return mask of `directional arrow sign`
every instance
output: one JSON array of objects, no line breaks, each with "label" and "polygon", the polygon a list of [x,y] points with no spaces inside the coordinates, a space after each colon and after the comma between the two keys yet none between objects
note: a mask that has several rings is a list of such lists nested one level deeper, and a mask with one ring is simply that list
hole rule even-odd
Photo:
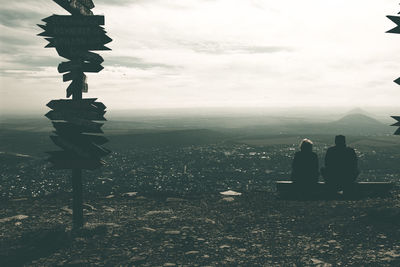
[{"label": "directional arrow sign", "polygon": [[69,133],[73,134],[74,133],[103,133],[103,130],[102,132],[101,127],[103,124],[98,124],[98,127],[89,127],[82,125],[78,125],[73,123],[65,122],[52,122],[53,125],[57,132]]},{"label": "directional arrow sign", "polygon": [[63,75],[63,80],[64,82],[72,80],[83,80],[85,77],[82,71],[70,71],[72,72],[68,72],[68,73]]},{"label": "directional arrow sign", "polygon": [[[390,116],[397,121],[397,122],[391,125],[392,126],[400,126],[400,116]],[[400,128],[398,128],[394,134],[395,135],[400,135]]]},{"label": "directional arrow sign", "polygon": [[394,119],[398,121],[396,123],[391,125],[392,126],[400,126],[400,116],[390,116]]},{"label": "directional arrow sign", "polygon": [[397,25],[396,27],[386,32],[389,33],[398,33],[396,34],[400,33],[400,17],[396,16],[386,16]]},{"label": "directional arrow sign", "polygon": [[77,145],[67,141],[67,140],[59,136],[50,136],[50,137],[55,144],[60,147],[67,151],[74,153],[80,157],[89,159],[94,157],[88,152],[81,148],[83,147],[77,146]]},{"label": "directional arrow sign", "polygon": [[99,64],[93,63],[89,63],[73,61],[68,61],[70,62],[63,62],[59,64],[58,68],[58,72],[61,73],[71,71],[78,71],[89,72],[93,72],[97,73],[101,71],[101,70],[105,68]]},{"label": "directional arrow sign", "polygon": [[105,35],[103,36],[94,38],[90,38],[90,35],[86,38],[78,37],[68,37],[48,38],[44,38],[50,43],[45,46],[45,48],[58,47],[77,47],[82,49],[93,50],[111,50],[103,45],[106,44],[112,41],[112,39]]},{"label": "directional arrow sign", "polygon": [[391,33],[400,34],[400,27],[398,26],[388,31],[385,32],[387,33]]},{"label": "directional arrow sign", "polygon": [[53,110],[48,112],[45,116],[51,120],[61,120],[68,121],[72,118],[80,118],[88,120],[102,121],[106,121],[105,117],[104,119],[104,113],[105,115],[106,111],[101,111],[100,113],[91,111],[79,110],[73,110],[69,111],[65,110],[55,111]]},{"label": "directional arrow sign", "polygon": [[100,110],[105,110],[106,108],[106,106],[101,102],[94,102],[93,105],[95,106]]},{"label": "directional arrow sign", "polygon": [[87,99],[75,100],[66,99],[54,100],[51,101],[46,105],[50,108],[54,110],[83,110],[99,112],[99,111],[103,111],[106,107],[103,103],[99,102],[94,102],[98,99],[96,98],[85,98]]},{"label": "directional arrow sign", "polygon": [[104,16],[100,15],[86,16],[80,16],[60,15],[53,15],[43,19],[41,20],[45,22],[50,26],[57,25],[62,25],[66,27],[71,26],[77,26],[98,25],[104,25],[105,21]]},{"label": "directional arrow sign", "polygon": [[64,131],[68,131],[68,132],[72,131],[76,131],[90,133],[102,133],[104,132],[100,129],[103,125],[103,123],[99,123],[93,122],[86,120],[73,118],[69,118],[66,123],[62,123],[62,122],[59,123],[53,122],[54,127],[58,130],[59,128],[62,132],[62,128],[64,128]]},{"label": "directional arrow sign", "polygon": [[64,47],[57,47],[56,49],[58,54],[62,57],[72,60],[81,60],[88,61],[93,63],[97,63],[99,64],[103,62],[104,60],[101,56],[95,53],[81,50]]},{"label": "directional arrow sign", "polygon": [[96,132],[101,131],[101,127],[103,126],[103,123],[97,123],[89,120],[73,117],[75,118],[67,118],[67,121],[73,124],[74,125],[81,127],[87,130],[86,132]]},{"label": "directional arrow sign", "polygon": [[62,136],[50,136],[50,137],[55,144],[60,147],[67,151],[77,154],[80,157],[89,159],[98,158],[108,155],[111,151],[95,144],[91,143],[84,143],[83,144],[82,139],[72,139],[70,135],[69,139]]},{"label": "directional arrow sign", "polygon": [[93,15],[89,8],[88,8],[79,1],[75,0],[52,0],[61,6],[63,8],[73,15],[83,15],[88,16]]},{"label": "directional arrow sign", "polygon": [[56,45],[53,41],[44,47],[47,48],[61,48],[78,49],[81,51],[89,50],[94,51],[102,51],[111,50],[111,49],[101,44],[97,44],[93,43],[94,44],[88,44],[90,43],[80,46],[82,45],[72,45],[64,44]]},{"label": "directional arrow sign", "polygon": [[81,69],[85,72],[90,72],[97,73],[104,69],[104,67],[99,64],[91,63],[84,63],[83,65],[83,69]]},{"label": "directional arrow sign", "polygon": [[96,25],[79,26],[75,26],[55,25],[39,25],[38,23],[38,26],[45,30],[45,31],[37,35],[40,36],[56,37],[77,36],[102,36],[107,33],[106,32],[103,27]]},{"label": "directional arrow sign", "polygon": [[63,62],[58,65],[58,72],[61,73],[68,72],[70,71],[79,69],[80,71],[82,68],[83,62],[75,61],[69,61],[67,62]]},{"label": "directional arrow sign", "polygon": [[391,116],[392,118],[398,121],[400,121],[400,116]]}]

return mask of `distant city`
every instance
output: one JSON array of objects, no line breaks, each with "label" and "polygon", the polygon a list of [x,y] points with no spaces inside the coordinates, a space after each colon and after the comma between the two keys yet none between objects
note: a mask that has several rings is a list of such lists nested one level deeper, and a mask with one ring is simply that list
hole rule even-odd
[{"label": "distant city", "polygon": [[[85,190],[87,194],[103,196],[133,192],[147,193],[158,192],[181,194],[195,194],[213,192],[231,189],[243,192],[260,191],[274,192],[274,181],[290,179],[291,160],[299,144],[278,144],[295,138],[283,140],[272,137],[268,141],[275,140],[277,144],[264,144],[259,140],[257,145],[228,141],[224,141],[214,144],[179,146],[139,147],[116,152],[108,157],[106,166],[96,171],[85,171],[84,176]],[[1,179],[0,188],[1,198],[37,197],[68,192],[71,190],[69,171],[52,170],[44,158],[2,152],[0,156]],[[396,147],[390,148],[381,137],[368,137],[365,143],[365,138],[361,138],[356,146],[360,166],[362,173],[359,180],[366,181],[400,181],[400,168],[398,162],[398,151]],[[318,142],[315,149],[320,158],[320,165],[322,166],[324,153],[330,144]]]}]

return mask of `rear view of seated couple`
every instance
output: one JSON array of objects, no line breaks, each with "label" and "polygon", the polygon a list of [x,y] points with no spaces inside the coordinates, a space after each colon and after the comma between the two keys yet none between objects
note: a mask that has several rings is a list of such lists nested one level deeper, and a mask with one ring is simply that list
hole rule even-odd
[{"label": "rear view of seated couple", "polygon": [[[335,136],[335,146],[328,148],[325,157],[325,167],[321,168],[321,173],[330,191],[335,193],[339,191],[350,192],[353,190],[355,181],[359,173],[357,162],[357,157],[354,149],[346,146],[345,136],[341,135]],[[319,174],[319,166],[317,154],[312,151],[313,143],[308,139],[303,139],[300,145],[300,151],[296,152],[292,164],[292,171],[291,180],[301,188],[307,190],[312,190],[314,185],[318,184]]]}]

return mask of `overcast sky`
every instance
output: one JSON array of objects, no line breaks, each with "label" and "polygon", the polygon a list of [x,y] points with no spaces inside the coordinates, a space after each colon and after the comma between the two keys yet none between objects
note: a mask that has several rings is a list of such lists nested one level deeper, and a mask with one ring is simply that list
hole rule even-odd
[{"label": "overcast sky", "polygon": [[[400,35],[386,34],[395,25],[384,15],[395,15],[400,9],[397,0],[278,0],[98,0],[93,10],[94,14],[104,14],[106,18],[106,29],[113,42],[108,45],[113,51],[99,52],[105,59],[103,71],[98,74],[88,74],[89,92],[85,97],[97,97],[111,109],[167,108],[172,107],[243,107],[354,106],[392,106],[400,104],[400,87],[391,82],[400,76]],[[28,111],[46,111],[45,105],[50,99],[64,98],[68,83],[62,83],[62,75],[57,73],[57,65],[65,59],[59,57],[53,48],[43,48],[48,43],[41,37],[35,35],[42,31],[35,25],[41,23],[41,19],[52,14],[67,14],[51,0],[26,0],[22,1],[9,1],[0,5],[0,112],[21,110]]]}]

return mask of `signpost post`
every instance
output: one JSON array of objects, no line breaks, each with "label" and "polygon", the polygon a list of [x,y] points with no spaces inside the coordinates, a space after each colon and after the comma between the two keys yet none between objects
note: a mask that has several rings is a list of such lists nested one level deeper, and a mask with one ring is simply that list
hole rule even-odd
[{"label": "signpost post", "polygon": [[101,146],[109,141],[104,137],[96,134],[103,133],[101,129],[102,124],[94,121],[106,121],[104,117],[106,106],[102,103],[90,98],[84,99],[81,94],[88,91],[88,87],[85,72],[99,73],[102,69],[103,57],[91,51],[100,50],[111,50],[104,45],[113,40],[107,36],[103,27],[104,23],[104,16],[94,15],[92,11],[94,5],[92,0],[52,0],[72,15],[53,15],[44,19],[45,25],[37,25],[45,31],[37,35],[44,36],[49,43],[46,47],[54,47],[60,56],[69,60],[58,65],[58,73],[64,73],[62,81],[72,81],[67,90],[66,97],[71,99],[52,100],[46,105],[53,110],[44,115],[51,120],[55,128],[55,135],[50,136],[53,142],[64,150],[47,152],[50,156],[49,160],[55,169],[72,169],[73,205],[73,228],[81,228],[84,224],[83,211],[82,169],[94,170],[105,164],[100,158],[110,153],[108,149]]}]

